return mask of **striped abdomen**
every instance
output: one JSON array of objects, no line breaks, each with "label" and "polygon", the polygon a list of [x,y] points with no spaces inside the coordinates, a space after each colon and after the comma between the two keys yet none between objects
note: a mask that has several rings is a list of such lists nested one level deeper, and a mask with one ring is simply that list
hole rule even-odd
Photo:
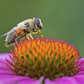
[{"label": "striped abdomen", "polygon": [[6,41],[5,45],[8,46],[14,43],[15,43],[15,39],[22,36],[25,36],[25,34],[23,30],[19,28],[20,29],[15,30],[7,35],[6,40],[4,41]]}]

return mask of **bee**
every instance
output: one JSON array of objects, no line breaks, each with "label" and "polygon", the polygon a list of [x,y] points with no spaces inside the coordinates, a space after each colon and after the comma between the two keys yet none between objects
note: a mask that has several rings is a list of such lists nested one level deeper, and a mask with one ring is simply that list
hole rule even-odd
[{"label": "bee", "polygon": [[32,35],[30,34],[37,34],[37,33],[41,36],[39,37],[43,37],[43,36],[40,30],[41,29],[43,28],[42,22],[40,18],[33,17],[33,19],[28,19],[19,23],[20,24],[16,24],[18,25],[12,29],[8,32],[1,36],[0,37],[7,35],[5,42],[5,46],[9,47],[9,46],[14,44],[20,42],[22,39],[27,37],[29,40],[30,38],[33,39]]}]

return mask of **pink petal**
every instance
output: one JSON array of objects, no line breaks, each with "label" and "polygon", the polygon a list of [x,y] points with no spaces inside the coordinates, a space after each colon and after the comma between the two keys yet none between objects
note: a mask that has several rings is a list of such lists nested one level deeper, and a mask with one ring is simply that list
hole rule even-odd
[{"label": "pink petal", "polygon": [[9,70],[7,67],[0,64],[0,71],[4,70],[8,71],[6,70],[10,71]]},{"label": "pink petal", "polygon": [[77,75],[73,77],[78,83],[79,84],[84,84],[84,75]]},{"label": "pink petal", "polygon": [[30,83],[35,82],[36,82],[36,79],[32,79],[28,77],[22,76],[17,76],[5,75],[6,76],[1,76],[0,79],[0,84],[16,84],[22,81],[28,80],[32,82]]},{"label": "pink petal", "polygon": [[76,75],[83,75],[84,74],[84,70],[82,71],[81,71]]},{"label": "pink petal", "polygon": [[41,84],[44,78],[43,76],[41,77],[39,78],[41,79],[33,81],[29,80],[26,80],[19,83],[17,84]]},{"label": "pink petal", "polygon": [[0,71],[0,76],[5,75],[18,75],[16,74],[11,71],[5,71],[7,70],[3,71]]},{"label": "pink petal", "polygon": [[78,63],[79,65],[82,61],[83,63],[82,65],[84,66],[84,58],[81,58]]},{"label": "pink petal", "polygon": [[0,59],[4,59],[5,61],[5,58],[10,59],[9,55],[12,56],[12,54],[8,53],[3,53],[1,54],[0,55]]},{"label": "pink petal", "polygon": [[30,77],[20,76],[16,76],[14,75],[18,75],[16,74],[11,71],[6,67],[4,65],[7,63],[5,59],[6,58],[9,60],[11,60],[9,56],[9,55],[13,56],[9,53],[4,53],[6,54],[0,54],[0,84],[16,84],[14,83],[25,84],[27,83],[32,84],[41,84],[43,80],[44,77],[42,77],[38,80],[29,78]]},{"label": "pink petal", "polygon": [[2,66],[6,64],[7,63],[6,60],[2,59],[0,59],[0,65]]},{"label": "pink petal", "polygon": [[76,80],[75,80],[71,77],[64,77],[56,79],[55,79],[51,81],[48,79],[45,80],[45,84],[78,84]]},{"label": "pink petal", "polygon": [[11,57],[10,59],[9,55],[13,56],[9,53],[4,53],[6,54],[0,54],[0,70],[4,68],[4,69],[8,70],[8,67],[7,69],[6,64],[7,64],[9,63],[5,60],[7,59],[12,62]]},{"label": "pink petal", "polygon": [[48,80],[50,79],[45,79],[45,84],[60,84],[55,82]]},{"label": "pink petal", "polygon": [[[77,73],[81,75],[81,74],[84,74],[84,58],[81,58],[78,63],[78,66],[80,63],[83,62],[81,65],[81,66],[80,66],[81,68],[78,70],[79,71],[79,73]],[[81,67],[82,66],[82,67]]]},{"label": "pink petal", "polygon": [[84,58],[81,58],[79,61],[79,63],[84,62]]}]

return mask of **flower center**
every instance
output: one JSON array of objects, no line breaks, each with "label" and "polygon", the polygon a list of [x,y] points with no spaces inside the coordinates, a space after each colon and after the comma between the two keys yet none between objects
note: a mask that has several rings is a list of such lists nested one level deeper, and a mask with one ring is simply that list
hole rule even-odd
[{"label": "flower center", "polygon": [[[35,38],[32,40],[33,39],[27,40],[26,38],[24,42],[21,41],[20,44],[16,44],[18,45],[14,47],[14,51],[11,51],[11,52],[13,56],[14,57],[10,56],[10,57],[12,60],[12,62],[10,62],[7,58],[6,60],[9,64],[7,65],[10,70],[11,68],[11,70],[19,75],[24,76],[30,76],[31,78],[35,78],[37,79],[41,77],[41,76],[45,76],[43,77],[48,78],[52,80],[52,79],[61,77],[66,76],[71,76],[77,74],[79,72],[80,66],[82,63],[78,65],[78,61],[80,60],[79,56],[79,52],[74,46],[70,44],[70,46],[68,43],[58,40],[46,38],[40,39],[42,38]],[[10,65],[12,66],[9,66]]]}]

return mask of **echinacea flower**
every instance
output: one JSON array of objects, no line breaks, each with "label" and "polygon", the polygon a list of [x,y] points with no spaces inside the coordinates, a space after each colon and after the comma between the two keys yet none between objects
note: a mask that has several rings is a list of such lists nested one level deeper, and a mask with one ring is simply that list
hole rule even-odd
[{"label": "echinacea flower", "polygon": [[84,84],[84,58],[81,58],[79,55],[79,51],[72,45],[62,41],[53,39],[46,38],[40,39],[42,38],[34,38],[33,40],[31,39],[29,40],[25,39],[23,43],[21,40],[20,44],[18,44],[15,46],[13,51],[11,51],[11,54],[0,54],[0,84]]}]

